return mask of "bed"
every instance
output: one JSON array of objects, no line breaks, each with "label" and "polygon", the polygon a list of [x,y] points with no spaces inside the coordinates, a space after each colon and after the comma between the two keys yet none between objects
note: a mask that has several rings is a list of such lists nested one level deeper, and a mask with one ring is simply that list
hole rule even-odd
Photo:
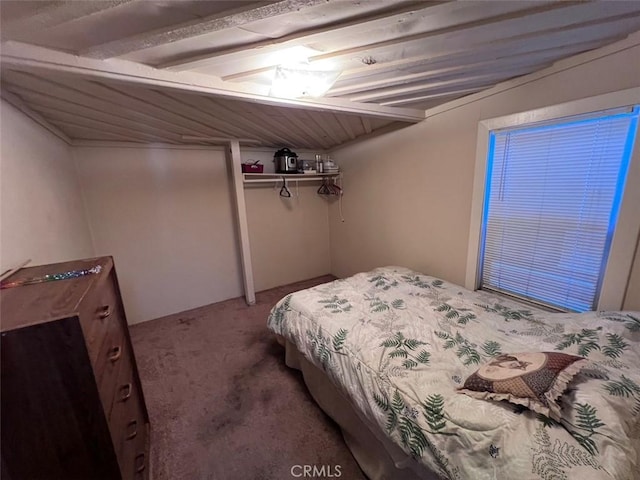
[{"label": "bed", "polygon": [[[640,312],[551,313],[479,291],[472,291],[401,267],[385,267],[287,295],[272,309],[267,324],[286,349],[286,364],[302,371],[308,388],[320,406],[341,426],[346,443],[367,476],[373,480],[390,479],[610,479],[627,480],[640,478]],[[458,391],[480,365],[506,352],[550,351],[570,353],[588,359],[587,365],[575,376],[560,399],[563,414],[557,421],[511,402],[473,398]]]}]

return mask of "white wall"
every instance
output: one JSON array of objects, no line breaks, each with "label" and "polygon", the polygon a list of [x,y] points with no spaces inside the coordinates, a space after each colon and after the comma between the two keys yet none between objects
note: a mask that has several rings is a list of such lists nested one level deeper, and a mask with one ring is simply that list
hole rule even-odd
[{"label": "white wall", "polygon": [[[614,91],[640,86],[640,48],[637,34],[634,40],[627,40],[599,50],[597,59],[592,52],[560,63],[567,68],[534,74],[528,83],[503,90],[498,87],[482,94],[469,96],[473,101],[455,101],[436,109],[438,113],[411,127],[335,151],[334,155],[343,169],[345,180],[344,210],[347,221],[340,224],[335,206],[331,210],[330,221],[332,274],[344,276],[388,264],[402,265],[464,285],[468,243],[478,121]],[[627,299],[640,296],[638,291],[628,293]]]},{"label": "white wall", "polygon": [[312,278],[330,273],[331,267],[329,241],[329,218],[327,201],[317,195],[318,184],[311,185],[301,182],[297,190],[293,183],[288,185],[293,197],[287,200],[279,196],[280,184],[274,190],[272,184],[262,188],[250,187],[245,189],[245,194],[256,292],[277,286]]},{"label": "white wall", "polygon": [[69,146],[9,104],[3,101],[0,106],[1,120],[0,145],[0,270],[5,270],[26,259],[32,259],[31,265],[51,263],[92,256],[94,253],[87,224],[76,171]]},{"label": "white wall", "polygon": [[[329,225],[328,200],[317,195],[319,182],[297,182],[288,181],[288,187],[292,195],[291,199],[278,196],[283,183],[277,182],[256,185],[250,183],[245,189],[255,286],[258,291],[330,273]],[[242,149],[244,160],[260,160],[265,168],[265,173],[274,171],[273,157],[274,150]],[[300,158],[310,160],[314,159],[314,152],[296,151]]]},{"label": "white wall", "polygon": [[[224,151],[220,148],[157,148],[141,146],[137,147],[76,147],[74,153],[87,206],[88,216],[97,254],[114,256],[129,323],[136,323],[242,295],[242,282],[230,180]],[[330,267],[328,240],[328,206],[314,194],[318,186],[300,188],[300,197],[283,203],[271,184],[245,190],[256,289],[260,290],[329,273]],[[243,158],[261,160],[270,168],[273,151],[243,150]],[[307,255],[307,246],[317,254]]]},{"label": "white wall", "polygon": [[222,150],[200,149],[77,147],[73,151],[87,205],[88,217],[97,255],[113,255],[129,323],[136,323],[241,295],[241,281],[225,156]]}]

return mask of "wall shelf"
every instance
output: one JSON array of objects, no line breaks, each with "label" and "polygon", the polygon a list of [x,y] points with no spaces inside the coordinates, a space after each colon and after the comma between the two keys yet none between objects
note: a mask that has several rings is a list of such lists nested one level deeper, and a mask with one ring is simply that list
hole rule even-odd
[{"label": "wall shelf", "polygon": [[336,173],[303,174],[262,173],[242,173],[244,183],[261,183],[272,182],[280,180],[303,181],[310,181],[319,180],[323,178],[335,178],[340,176],[340,172]]}]

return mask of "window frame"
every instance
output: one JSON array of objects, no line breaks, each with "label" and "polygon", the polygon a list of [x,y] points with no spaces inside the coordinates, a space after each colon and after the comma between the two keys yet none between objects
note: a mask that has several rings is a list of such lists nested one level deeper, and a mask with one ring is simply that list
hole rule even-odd
[{"label": "window frame", "polygon": [[[637,106],[640,102],[640,87],[619,91],[577,100],[561,104],[479,121],[478,127],[475,168],[474,175],[465,283],[465,287],[470,290],[477,290],[480,283],[482,225],[488,162],[490,132],[494,130],[517,127],[535,123],[557,120],[567,117],[620,108]],[[640,217],[637,213],[637,206],[640,206],[640,132],[636,132],[636,138],[622,195],[619,212],[600,289],[597,310],[621,310],[624,302],[640,229]]]}]

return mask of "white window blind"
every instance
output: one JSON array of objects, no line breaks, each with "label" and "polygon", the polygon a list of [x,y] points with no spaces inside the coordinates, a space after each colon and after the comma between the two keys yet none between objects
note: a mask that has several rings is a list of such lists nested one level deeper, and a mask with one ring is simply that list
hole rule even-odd
[{"label": "white window blind", "polygon": [[567,310],[582,311],[594,309],[614,229],[638,122],[638,107],[629,112],[561,120],[557,123],[491,132],[490,137],[482,239],[480,288],[502,292]]}]

